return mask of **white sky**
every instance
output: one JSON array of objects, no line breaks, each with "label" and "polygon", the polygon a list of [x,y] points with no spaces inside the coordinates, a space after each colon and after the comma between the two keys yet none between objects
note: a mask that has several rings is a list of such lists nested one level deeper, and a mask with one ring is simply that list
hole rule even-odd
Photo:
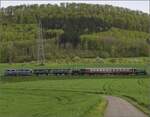
[{"label": "white sky", "polygon": [[1,0],[1,7],[13,6],[17,5],[26,4],[49,4],[47,3],[54,4],[58,4],[63,2],[67,3],[65,2],[73,3],[71,2],[79,3],[83,3],[98,4],[108,4],[110,5],[122,7],[131,9],[132,10],[138,10],[142,11],[146,13],[150,13],[149,10],[149,0],[127,0],[129,1],[125,0],[104,0],[106,1],[100,0],[95,1],[97,0],[54,0],[56,1],[52,0],[26,0],[27,1],[23,0]]}]

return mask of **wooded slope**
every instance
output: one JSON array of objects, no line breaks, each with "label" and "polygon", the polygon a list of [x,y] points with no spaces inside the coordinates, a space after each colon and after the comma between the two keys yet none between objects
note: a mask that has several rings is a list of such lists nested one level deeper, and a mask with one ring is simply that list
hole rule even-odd
[{"label": "wooded slope", "polygon": [[140,11],[133,11],[128,9],[104,5],[80,4],[76,4],[74,3],[70,4],[66,4],[56,5],[36,5],[24,6],[26,5],[5,8],[1,9],[0,16],[1,22],[1,26],[0,30],[1,34],[1,38],[0,39],[2,43],[0,44],[1,50],[1,55],[0,62],[8,62],[11,55],[11,57],[14,62],[19,62],[35,60],[36,58],[36,40],[38,37],[38,21],[40,20],[42,24],[43,32],[43,36],[45,40],[45,50],[47,59],[73,57],[79,56],[80,57],[118,57],[141,56],[149,56],[150,50],[150,34],[148,34],[150,25],[150,16],[147,14]]}]

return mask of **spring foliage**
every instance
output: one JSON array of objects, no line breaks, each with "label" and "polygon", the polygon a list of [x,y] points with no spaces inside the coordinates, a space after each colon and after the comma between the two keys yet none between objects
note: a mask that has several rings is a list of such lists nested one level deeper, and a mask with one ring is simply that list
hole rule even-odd
[{"label": "spring foliage", "polygon": [[[116,57],[145,56],[149,56],[150,46],[150,35],[148,34],[150,25],[150,16],[147,14],[140,11],[134,11],[127,9],[118,7],[114,7],[109,5],[100,5],[84,4],[66,3],[57,5],[46,4],[48,5],[25,5],[3,8],[2,8],[0,12],[1,26],[0,30],[1,34],[0,39],[1,42],[0,47],[0,54],[3,56],[0,56],[0,62],[9,62],[10,58],[11,58],[13,62],[18,62],[31,61],[36,59],[36,40],[38,37],[38,20],[41,20],[42,24],[43,32],[43,37],[45,40],[46,59],[65,58],[73,58],[77,56],[81,58],[90,57]],[[9,46],[11,42],[11,47]]]}]

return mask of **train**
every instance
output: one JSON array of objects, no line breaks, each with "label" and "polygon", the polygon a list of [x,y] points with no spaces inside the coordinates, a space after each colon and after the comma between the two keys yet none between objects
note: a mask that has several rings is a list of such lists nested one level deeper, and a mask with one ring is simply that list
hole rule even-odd
[{"label": "train", "polygon": [[52,69],[46,68],[38,68],[36,69],[9,69],[5,70],[4,75],[5,76],[35,76],[33,75],[37,76],[46,75],[44,76],[55,75],[145,75],[147,74],[146,70],[134,68],[84,68],[80,69],[76,68],[75,70],[75,68],[65,69],[54,69],[50,68]]}]

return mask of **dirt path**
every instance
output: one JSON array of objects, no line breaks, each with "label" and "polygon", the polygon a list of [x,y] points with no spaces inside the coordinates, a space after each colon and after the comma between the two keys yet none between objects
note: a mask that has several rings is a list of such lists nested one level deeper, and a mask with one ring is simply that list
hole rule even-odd
[{"label": "dirt path", "polygon": [[108,104],[104,117],[149,117],[143,113],[131,104],[128,102],[118,97],[111,96],[107,96]]}]

